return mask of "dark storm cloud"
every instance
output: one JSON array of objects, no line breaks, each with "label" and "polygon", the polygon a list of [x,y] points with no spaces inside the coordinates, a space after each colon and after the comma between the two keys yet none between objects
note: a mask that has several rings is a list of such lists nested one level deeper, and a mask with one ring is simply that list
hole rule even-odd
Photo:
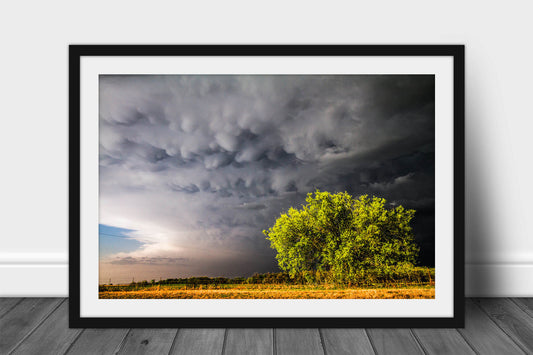
[{"label": "dark storm cloud", "polygon": [[[197,261],[214,253],[224,254],[228,270],[239,264],[244,274],[274,270],[273,254],[261,231],[271,226],[280,213],[305,202],[305,195],[316,189],[375,195],[387,198],[390,203],[423,210],[415,232],[425,247],[422,257],[424,262],[433,263],[434,159],[434,76],[366,75],[362,76],[100,76],[100,177],[101,223],[137,230],[131,236],[146,245],[140,251],[118,257],[175,258],[193,256]],[[224,273],[223,266],[215,272]]]},{"label": "dark storm cloud", "polygon": [[256,210],[262,210],[267,208],[267,206],[263,204],[245,203],[242,205],[236,206],[233,208],[237,209]]},{"label": "dark storm cloud", "polygon": [[158,257],[131,257],[117,257],[110,261],[110,264],[119,265],[149,264],[150,265],[187,265],[188,259],[186,258],[180,258]]}]

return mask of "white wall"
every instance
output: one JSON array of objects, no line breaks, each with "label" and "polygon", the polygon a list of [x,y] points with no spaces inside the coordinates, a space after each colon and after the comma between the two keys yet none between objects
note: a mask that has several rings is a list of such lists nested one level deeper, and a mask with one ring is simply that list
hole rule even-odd
[{"label": "white wall", "polygon": [[92,1],[82,3],[74,1],[5,1],[0,8],[0,88],[1,92],[0,149],[0,206],[1,210],[0,249],[0,295],[67,295],[68,208],[67,203],[68,44],[222,44],[231,43],[254,44],[466,44],[467,210],[466,244],[467,254],[467,295],[533,295],[533,238],[527,224],[533,219],[532,157],[530,153],[533,122],[531,115],[533,72],[532,23],[529,18],[533,7],[529,2],[482,2],[446,1],[436,5],[427,1],[350,2],[266,1],[261,4],[251,1],[187,1],[184,6],[177,1]]}]

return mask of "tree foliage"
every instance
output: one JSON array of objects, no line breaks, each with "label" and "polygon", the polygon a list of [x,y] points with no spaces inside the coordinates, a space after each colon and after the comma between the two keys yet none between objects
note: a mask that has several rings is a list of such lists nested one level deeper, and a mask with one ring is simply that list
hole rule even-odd
[{"label": "tree foliage", "polygon": [[419,249],[415,242],[410,223],[415,214],[415,210],[408,210],[401,206],[386,208],[386,199],[364,195],[356,199],[346,192],[334,194],[317,190],[314,194],[309,192],[306,199],[307,204],[300,209],[291,208],[277,219],[274,226],[263,232],[271,243],[271,247],[277,251],[276,258],[281,269],[289,274],[291,278],[297,278],[310,282],[324,281],[347,284],[358,284],[363,280],[374,279],[378,282],[391,280],[397,277],[404,277],[413,269],[418,257]]}]

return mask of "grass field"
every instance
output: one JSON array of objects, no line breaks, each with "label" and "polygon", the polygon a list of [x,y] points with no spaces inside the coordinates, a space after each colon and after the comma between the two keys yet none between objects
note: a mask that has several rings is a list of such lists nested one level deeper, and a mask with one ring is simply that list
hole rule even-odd
[{"label": "grass field", "polygon": [[227,284],[223,285],[197,285],[193,287],[184,285],[161,285],[140,287],[133,289],[128,286],[108,286],[99,292],[99,298],[106,299],[236,299],[426,299],[435,297],[435,291],[434,284],[416,285],[411,286],[407,285],[397,287],[359,288],[346,288],[330,285],[294,285],[272,284]]}]

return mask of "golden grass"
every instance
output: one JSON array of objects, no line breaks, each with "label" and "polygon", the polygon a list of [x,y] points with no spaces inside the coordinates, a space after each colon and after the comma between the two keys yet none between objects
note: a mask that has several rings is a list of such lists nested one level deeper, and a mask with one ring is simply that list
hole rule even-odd
[{"label": "golden grass", "polygon": [[261,287],[246,287],[246,285],[235,285],[236,287],[221,289],[188,289],[162,286],[150,287],[138,290],[126,291],[104,291],[99,293],[99,298],[106,299],[217,299],[428,299],[435,298],[435,287],[430,285],[425,286],[402,288],[337,288],[317,287],[301,285],[260,285]]}]

